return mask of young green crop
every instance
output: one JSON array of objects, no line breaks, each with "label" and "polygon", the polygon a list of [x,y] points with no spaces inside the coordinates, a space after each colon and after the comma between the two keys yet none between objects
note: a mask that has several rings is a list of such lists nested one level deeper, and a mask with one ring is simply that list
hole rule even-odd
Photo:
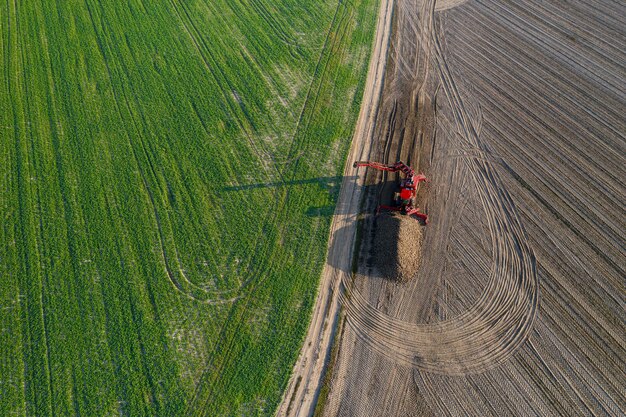
[{"label": "young green crop", "polygon": [[0,56],[2,63],[0,90],[0,280],[0,415],[123,415],[132,416],[271,415],[284,389],[305,332],[325,255],[332,210],[362,91],[377,7],[374,0],[346,2],[279,0],[128,2],[72,1],[59,2],[8,2],[0,5]]}]

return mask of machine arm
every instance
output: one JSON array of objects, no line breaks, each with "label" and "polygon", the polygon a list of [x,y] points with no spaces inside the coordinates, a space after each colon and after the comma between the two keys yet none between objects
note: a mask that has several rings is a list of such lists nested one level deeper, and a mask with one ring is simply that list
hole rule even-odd
[{"label": "machine arm", "polygon": [[415,171],[410,167],[403,162],[399,161],[392,165],[389,165],[376,162],[366,161],[357,161],[353,163],[353,167],[371,167],[379,170],[391,172],[396,172],[400,171],[405,174],[406,178],[411,183],[415,182],[416,184],[422,181],[426,181],[426,177],[422,174],[415,175]]},{"label": "machine arm", "polygon": [[357,161],[353,163],[353,167],[371,167],[379,170],[392,172],[396,172],[400,170],[399,164],[407,166],[400,162],[392,165],[383,164],[377,162],[365,161]]},{"label": "machine arm", "polygon": [[428,216],[424,213],[420,212],[419,208],[413,207],[412,202],[416,195],[416,185],[428,179],[422,174],[415,175],[415,171],[410,167],[401,161],[399,161],[392,165],[383,164],[378,162],[364,161],[355,161],[352,167],[370,167],[381,171],[396,172],[400,171],[407,177],[400,182],[400,192],[395,206],[380,205],[378,209],[382,209],[392,211],[398,211],[405,215],[414,216],[423,220],[426,225],[428,222]]}]

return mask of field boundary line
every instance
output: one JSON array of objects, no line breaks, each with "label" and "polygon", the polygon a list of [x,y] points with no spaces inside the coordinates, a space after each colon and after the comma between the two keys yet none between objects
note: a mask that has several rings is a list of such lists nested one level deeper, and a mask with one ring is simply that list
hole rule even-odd
[{"label": "field boundary line", "polygon": [[[318,293],[302,349],[293,369],[292,374],[276,412],[276,416],[289,416],[312,415],[316,405],[324,374],[339,318],[341,283],[343,279],[351,276],[352,259],[356,226],[356,216],[344,213],[357,212],[360,205],[362,186],[361,181],[354,181],[345,179],[354,175],[356,170],[349,162],[344,169],[344,177],[337,203],[337,209],[331,227],[328,246],[329,251],[318,289]],[[384,77],[394,4],[393,0],[381,0],[363,98],[360,111],[347,161],[362,159],[369,155],[371,143]],[[338,230],[348,228],[346,245],[333,245],[333,238]],[[328,264],[328,260],[333,250],[338,253],[332,258],[341,259],[342,268]],[[354,210],[344,210],[348,206]]]}]

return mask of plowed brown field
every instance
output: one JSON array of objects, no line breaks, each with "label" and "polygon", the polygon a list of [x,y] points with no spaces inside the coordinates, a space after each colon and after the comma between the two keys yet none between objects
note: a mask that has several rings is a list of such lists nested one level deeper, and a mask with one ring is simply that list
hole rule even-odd
[{"label": "plowed brown field", "polygon": [[[340,200],[344,210],[363,198],[357,273],[350,273],[356,217],[340,213],[336,219],[327,267],[315,321],[321,333],[310,333],[298,366],[317,368],[317,372],[297,372],[280,414],[307,415],[313,410],[325,364],[330,361],[329,344],[339,323],[344,323],[326,383],[329,391],[322,404],[324,416],[462,415],[623,415],[626,411],[625,242],[626,90],[626,6],[619,2],[584,2],[552,3],[529,1],[504,2],[473,0],[466,3],[402,0],[394,3],[392,32],[388,31],[391,2],[382,2],[376,58],[387,67],[379,100],[375,82],[381,83],[380,66],[371,65],[368,92],[348,167],[357,158],[392,163],[401,158],[432,180],[418,195],[418,204],[431,218],[424,229],[419,271],[403,285],[380,276],[371,260],[375,258],[374,209],[390,199],[392,177],[368,170],[363,193],[350,181],[345,182]],[[348,168],[345,175],[351,179],[365,171]],[[391,32],[388,52],[380,38]],[[305,352],[315,346],[315,360]]]}]

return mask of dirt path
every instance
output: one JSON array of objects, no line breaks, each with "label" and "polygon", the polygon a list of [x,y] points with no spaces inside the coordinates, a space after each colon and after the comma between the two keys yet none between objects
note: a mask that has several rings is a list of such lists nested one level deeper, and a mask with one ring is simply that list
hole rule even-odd
[{"label": "dirt path", "polygon": [[[318,397],[325,366],[328,359],[339,316],[339,302],[340,284],[344,279],[350,279],[356,229],[356,213],[358,213],[363,188],[361,181],[354,181],[356,171],[351,164],[347,164],[334,218],[330,233],[330,245],[328,259],[323,271],[317,298],[311,320],[310,326],[300,355],[297,361],[289,383],[277,412],[277,416],[304,416],[312,414]],[[393,0],[382,0],[378,17],[376,32],[360,114],[357,123],[348,161],[367,159],[373,135],[373,120],[376,116],[381,92],[391,27],[393,4]],[[346,243],[338,245],[333,243],[338,241]]]}]

